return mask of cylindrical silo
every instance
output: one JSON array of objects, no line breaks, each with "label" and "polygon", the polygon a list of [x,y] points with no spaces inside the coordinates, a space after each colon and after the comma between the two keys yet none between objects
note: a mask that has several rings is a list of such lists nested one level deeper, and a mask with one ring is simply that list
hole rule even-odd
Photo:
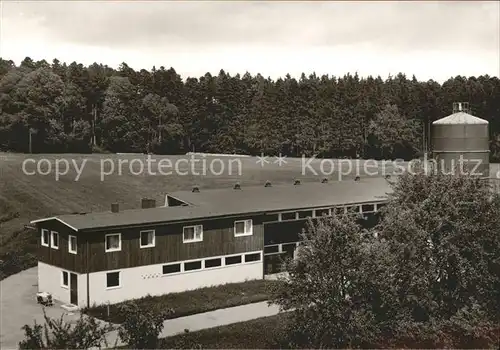
[{"label": "cylindrical silo", "polygon": [[454,113],[451,115],[433,122],[432,139],[434,157],[438,165],[438,170],[450,174],[454,171],[460,171],[461,165],[471,173],[483,177],[489,177],[489,137],[488,122],[465,112],[462,103],[454,103]]}]

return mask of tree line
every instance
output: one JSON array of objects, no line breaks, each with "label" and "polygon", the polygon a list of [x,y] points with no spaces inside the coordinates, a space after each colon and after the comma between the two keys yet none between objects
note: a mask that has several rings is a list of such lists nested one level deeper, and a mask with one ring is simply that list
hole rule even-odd
[{"label": "tree line", "polygon": [[87,66],[74,62],[68,65],[55,59],[50,64],[44,60],[35,61],[28,57],[17,66],[10,60],[0,59],[0,149],[17,152],[63,152],[85,153],[94,151],[129,152],[149,152],[161,154],[177,154],[191,151],[217,153],[276,154],[295,156],[315,154],[322,157],[411,158],[428,148],[428,125],[433,121],[451,114],[453,101],[469,102],[473,114],[490,122],[491,149],[493,158],[500,158],[500,78],[487,76],[471,77],[456,76],[441,84],[434,81],[418,81],[415,76],[410,79],[401,73],[383,80],[380,76],[363,78],[351,73],[340,77],[303,73],[298,80],[287,75],[283,78],[273,79],[247,73],[231,76],[222,69],[216,77],[207,72],[204,76],[182,78],[174,69],[158,68],[135,70],[123,62],[117,70],[98,63]]}]

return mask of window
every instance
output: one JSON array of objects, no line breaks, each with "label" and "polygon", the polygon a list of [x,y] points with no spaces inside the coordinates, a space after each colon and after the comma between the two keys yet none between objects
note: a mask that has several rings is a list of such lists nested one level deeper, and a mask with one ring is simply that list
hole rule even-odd
[{"label": "window", "polygon": [[105,251],[107,252],[120,251],[121,249],[121,235],[122,234],[119,233],[115,234],[107,234],[105,237]]},{"label": "window", "polygon": [[193,226],[187,226],[183,228],[183,243],[198,242],[203,241],[203,230],[202,225],[197,225]]},{"label": "window", "polygon": [[296,212],[289,212],[285,213],[281,213],[281,219],[282,221],[287,220],[295,220],[297,217]]},{"label": "window", "polygon": [[175,264],[163,265],[163,274],[168,274],[177,273],[181,271],[181,264],[179,263],[177,264]]},{"label": "window", "polygon": [[335,215],[343,215],[345,212],[345,208],[343,207],[335,207],[334,210]]},{"label": "window", "polygon": [[360,213],[360,206],[358,205],[354,205],[356,206],[349,206],[347,211],[349,212],[347,213]]},{"label": "window", "polygon": [[279,221],[279,215],[277,214],[268,214],[270,215],[265,215],[265,217],[263,219],[264,222],[268,222]]},{"label": "window", "polygon": [[120,272],[110,272],[106,274],[106,287],[109,288],[115,288],[120,287]]},{"label": "window", "polygon": [[277,245],[273,246],[270,246],[264,247],[264,252],[265,254],[270,253],[275,253],[279,252],[279,246]]},{"label": "window", "polygon": [[140,248],[154,247],[155,245],[155,231],[153,230],[146,230],[140,232]]},{"label": "window", "polygon": [[68,251],[73,254],[77,254],[77,237],[72,235],[69,235],[68,242]]},{"label": "window", "polygon": [[381,209],[386,206],[386,203],[379,203],[381,204],[377,204],[377,211]]},{"label": "window", "polygon": [[59,249],[59,236],[58,232],[54,231],[52,231],[51,234],[51,244],[53,249]]},{"label": "window", "polygon": [[299,213],[299,218],[303,219],[306,218],[311,217],[313,216],[313,212],[311,211],[302,211],[300,212]]},{"label": "window", "polygon": [[283,244],[282,247],[282,251],[288,254],[289,255],[293,256],[293,254],[296,248],[296,243],[292,243],[294,244]]},{"label": "window", "polygon": [[198,261],[188,262],[184,263],[184,271],[188,271],[197,270],[201,269],[202,265],[202,261],[200,260]]},{"label": "window", "polygon": [[209,268],[218,267],[222,265],[222,259],[220,258],[215,258],[213,259],[209,259],[205,260],[205,268]]},{"label": "window", "polygon": [[373,212],[375,208],[374,204],[368,204],[366,205],[362,205],[362,211],[365,212]]},{"label": "window", "polygon": [[330,215],[330,210],[328,209],[316,209],[315,212],[315,216],[318,217],[326,216]]},{"label": "window", "polygon": [[237,256],[226,257],[225,260],[225,265],[227,265],[238,264],[242,262],[242,258],[241,255],[237,255]]},{"label": "window", "polygon": [[247,220],[235,221],[234,226],[234,233],[235,237],[242,236],[247,236],[252,235],[253,231],[252,219]]},{"label": "window", "polygon": [[41,232],[41,242],[42,246],[49,246],[49,230],[45,229],[42,229]]},{"label": "window", "polygon": [[245,257],[245,262],[249,262],[260,261],[261,259],[261,254],[259,253],[254,253],[252,254],[246,254]]},{"label": "window", "polygon": [[61,285],[64,287],[69,287],[69,275],[67,271],[62,271],[62,276]]}]

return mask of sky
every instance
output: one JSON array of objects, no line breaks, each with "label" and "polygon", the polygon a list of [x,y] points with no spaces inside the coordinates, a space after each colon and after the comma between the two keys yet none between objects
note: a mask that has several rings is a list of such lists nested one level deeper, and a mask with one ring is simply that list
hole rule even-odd
[{"label": "sky", "polygon": [[0,0],[0,56],[18,63],[27,56],[37,60],[44,59],[50,62],[55,58],[68,63],[75,61],[87,65],[97,62],[116,68],[123,61],[135,69],[150,69],[154,66],[172,67],[184,78],[191,76],[199,77],[207,72],[217,75],[221,68],[232,74],[248,72],[274,78],[288,74],[299,77],[302,72],[340,76],[357,72],[360,76],[379,75],[384,78],[401,72],[418,79],[442,82],[453,76],[500,75],[500,1],[386,2],[364,1],[321,2],[249,1],[51,1],[24,1]]}]

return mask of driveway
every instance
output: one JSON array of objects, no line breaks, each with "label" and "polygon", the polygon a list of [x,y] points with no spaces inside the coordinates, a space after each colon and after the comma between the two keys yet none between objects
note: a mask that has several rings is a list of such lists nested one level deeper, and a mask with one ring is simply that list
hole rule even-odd
[{"label": "driveway", "polygon": [[[24,340],[24,331],[20,328],[26,324],[33,325],[35,319],[40,324],[44,324],[43,309],[36,301],[37,285],[37,266],[11,276],[1,281],[0,282],[0,348],[3,349],[17,349],[19,341]],[[72,321],[78,320],[79,316],[79,312],[68,314],[56,301],[54,306],[45,308],[47,315],[52,318],[59,318],[64,314],[65,319]]]},{"label": "driveway", "polygon": [[[37,283],[37,267],[23,271],[0,281],[0,296],[1,302],[0,317],[0,349],[17,349],[20,341],[24,339],[24,331],[20,328],[26,324],[33,325],[35,319],[39,324],[44,324],[43,309],[36,301]],[[163,330],[160,337],[166,337],[181,333],[186,329],[193,331],[246,321],[258,318],[272,316],[279,313],[279,308],[275,305],[268,306],[266,301],[250,304],[172,319],[165,321]],[[69,313],[60,307],[61,305],[56,302],[54,306],[45,308],[47,315],[52,318],[59,318],[63,315],[67,321],[77,321],[80,316],[79,312]],[[110,345],[114,344],[118,337],[118,331],[108,333],[107,340]],[[122,345],[119,341],[118,345]]]}]

